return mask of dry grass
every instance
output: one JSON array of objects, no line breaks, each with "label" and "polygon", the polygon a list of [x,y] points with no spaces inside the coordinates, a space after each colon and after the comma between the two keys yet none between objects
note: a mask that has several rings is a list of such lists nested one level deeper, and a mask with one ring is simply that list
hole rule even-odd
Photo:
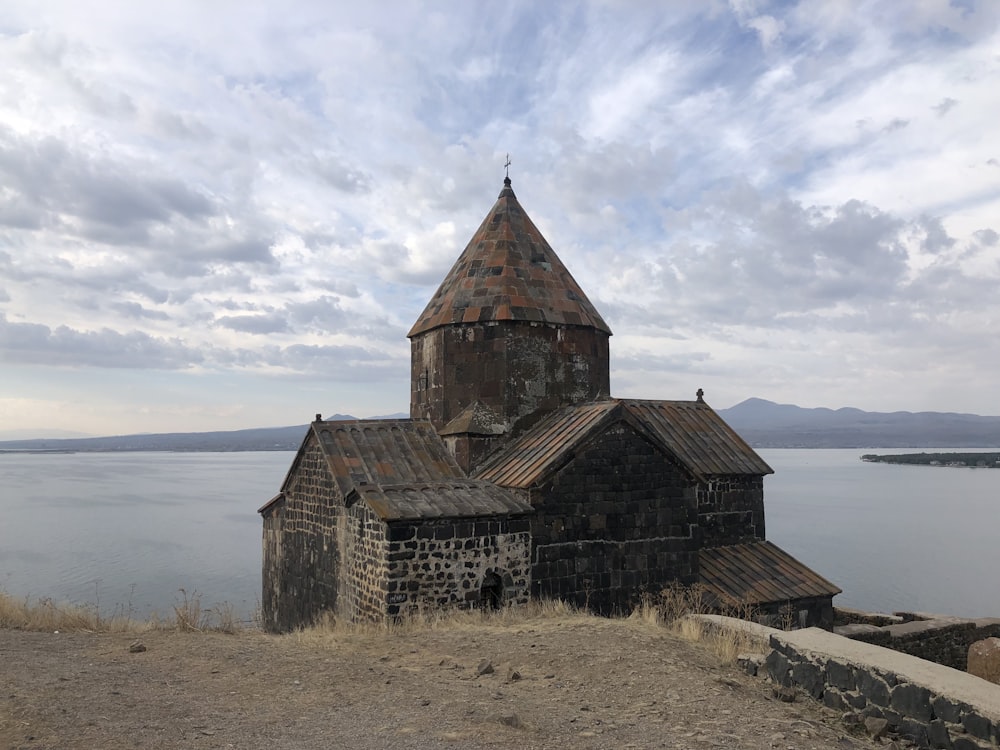
[{"label": "dry grass", "polygon": [[666,587],[656,596],[646,595],[631,616],[653,624],[665,626],[686,640],[705,643],[724,664],[734,662],[741,653],[754,650],[754,639],[748,628],[744,631],[737,627],[724,629],[708,628],[704,622],[688,616],[713,613],[753,623],[759,613],[755,606],[746,601],[731,600],[721,604],[710,602],[706,589],[698,583],[688,587],[675,583]]},{"label": "dry grass", "polygon": [[102,614],[98,598],[94,604],[80,605],[56,603],[51,597],[32,600],[28,597],[16,598],[0,590],[0,628],[36,631],[67,632],[140,633],[155,629],[161,630],[206,631],[237,633],[243,626],[231,604],[223,603],[209,610],[202,609],[200,593],[194,592],[189,595],[184,589],[180,589],[180,598],[173,608],[173,617],[163,620],[155,614],[148,619],[137,618],[130,605],[117,605],[111,614]]},{"label": "dry grass", "polygon": [[353,622],[337,619],[331,612],[326,612],[311,626],[294,632],[292,636],[302,642],[316,644],[360,637],[367,638],[382,634],[386,635],[425,630],[450,631],[480,630],[491,627],[502,628],[530,623],[534,621],[574,618],[586,619],[594,616],[577,609],[568,603],[556,600],[532,600],[527,605],[518,607],[506,607],[496,610],[462,609],[453,608],[438,610],[417,610],[397,619]]}]

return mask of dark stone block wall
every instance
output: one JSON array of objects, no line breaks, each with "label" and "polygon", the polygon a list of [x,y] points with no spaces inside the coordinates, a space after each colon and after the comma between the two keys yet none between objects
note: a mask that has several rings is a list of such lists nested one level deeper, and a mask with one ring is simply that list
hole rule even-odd
[{"label": "dark stone block wall", "polygon": [[702,534],[703,547],[716,547],[765,540],[763,476],[742,476],[711,477],[698,486],[698,521]]},{"label": "dark stone block wall", "polygon": [[411,418],[430,418],[439,430],[476,399],[493,409],[503,420],[509,434],[522,431],[550,411],[563,406],[608,397],[610,391],[608,334],[592,328],[557,326],[542,323],[487,321],[441,327],[413,337],[411,341]]},{"label": "dark stone block wall", "polygon": [[387,524],[363,500],[345,507],[334,484],[323,452],[311,436],[296,466],[283,500],[276,503],[264,513],[262,615],[264,629],[278,633],[310,625],[326,610],[345,620],[379,619],[421,609],[436,609],[447,606],[480,607],[484,591],[494,591],[495,604],[525,604],[530,596],[530,524],[526,518],[446,519]]},{"label": "dark stone block wall", "polygon": [[529,499],[537,511],[532,517],[532,595],[566,600],[606,614],[630,611],[644,592],[657,593],[670,581],[693,584],[698,578],[697,551],[700,545],[694,484],[680,467],[669,462],[655,447],[623,422],[603,433],[579,452],[549,483],[530,491]]},{"label": "dark stone block wall", "polygon": [[379,619],[385,616],[389,573],[387,558],[389,547],[387,526],[365,502],[357,502],[347,509],[338,521],[336,532],[338,536],[337,546],[341,553],[340,568],[344,573],[337,582],[338,593],[335,611],[337,616],[348,620]]},{"label": "dark stone block wall", "polygon": [[340,570],[340,553],[336,528],[340,511],[331,500],[339,495],[323,454],[312,434],[297,466],[293,466],[294,478],[283,499],[264,515],[263,558],[262,618],[266,630],[284,631],[308,625],[324,610],[334,610],[337,605],[337,583]]},{"label": "dark stone block wall", "polygon": [[388,528],[388,589],[384,600],[385,614],[394,616],[424,610],[434,610],[450,607],[475,608],[527,604],[530,592],[530,532],[528,520],[523,518],[495,517],[427,521],[417,524],[396,522]]}]

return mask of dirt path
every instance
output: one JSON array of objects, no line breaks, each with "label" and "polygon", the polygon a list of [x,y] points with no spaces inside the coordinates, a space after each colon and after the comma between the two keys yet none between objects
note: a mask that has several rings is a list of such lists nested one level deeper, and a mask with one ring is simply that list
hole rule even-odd
[{"label": "dirt path", "polygon": [[[153,631],[138,636],[148,650],[130,654],[132,635],[59,634],[0,630],[0,749],[218,748],[307,750],[311,748],[789,748],[870,748],[870,740],[847,734],[837,715],[806,699],[786,704],[773,699],[768,684],[723,665],[707,650],[643,622],[574,616],[523,621],[513,625],[451,626],[441,629],[274,637],[252,632],[230,635]],[[482,661],[491,660],[493,673],[479,674]]]}]

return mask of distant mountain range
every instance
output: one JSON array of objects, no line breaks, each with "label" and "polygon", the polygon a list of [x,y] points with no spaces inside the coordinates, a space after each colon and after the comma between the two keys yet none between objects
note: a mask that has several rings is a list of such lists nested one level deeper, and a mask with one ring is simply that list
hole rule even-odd
[{"label": "distant mountain range", "polygon": [[[752,398],[717,412],[752,446],[761,448],[1000,448],[1000,417],[934,412],[867,412],[852,408],[806,408]],[[107,437],[34,439],[0,441],[0,450],[69,451],[232,451],[297,450],[306,432],[307,425],[196,433],[143,434]],[[333,414],[327,420],[356,419],[349,415]],[[383,418],[406,418],[406,413],[395,413]]]},{"label": "distant mountain range", "polygon": [[[56,438],[0,441],[0,451],[70,451],[93,452],[146,451],[194,451],[217,452],[244,451],[293,451],[298,449],[306,433],[307,424],[286,427],[258,428],[230,431],[187,433],[141,434],[105,437],[71,438]],[[357,418],[351,415],[334,414],[326,417],[327,420],[352,420]],[[372,418],[405,418],[410,416],[404,412]]]},{"label": "distant mountain range", "polygon": [[955,413],[927,412],[867,412],[853,408],[805,408],[753,398],[717,412],[752,446],[766,448],[1000,448],[1000,417]]}]

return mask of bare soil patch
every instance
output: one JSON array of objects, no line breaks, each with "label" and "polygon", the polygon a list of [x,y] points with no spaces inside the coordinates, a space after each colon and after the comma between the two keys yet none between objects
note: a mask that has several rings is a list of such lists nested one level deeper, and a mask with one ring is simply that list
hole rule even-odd
[{"label": "bare soil patch", "polygon": [[[869,739],[850,734],[837,715],[806,698],[787,704],[772,697],[770,684],[721,663],[711,651],[640,619],[608,620],[578,614],[493,622],[318,632],[273,636],[251,631],[231,635],[154,630],[138,634],[55,633],[0,630],[0,749],[187,748],[460,748],[749,748],[841,749],[873,747]],[[133,654],[128,647],[138,637],[147,650]]]}]

